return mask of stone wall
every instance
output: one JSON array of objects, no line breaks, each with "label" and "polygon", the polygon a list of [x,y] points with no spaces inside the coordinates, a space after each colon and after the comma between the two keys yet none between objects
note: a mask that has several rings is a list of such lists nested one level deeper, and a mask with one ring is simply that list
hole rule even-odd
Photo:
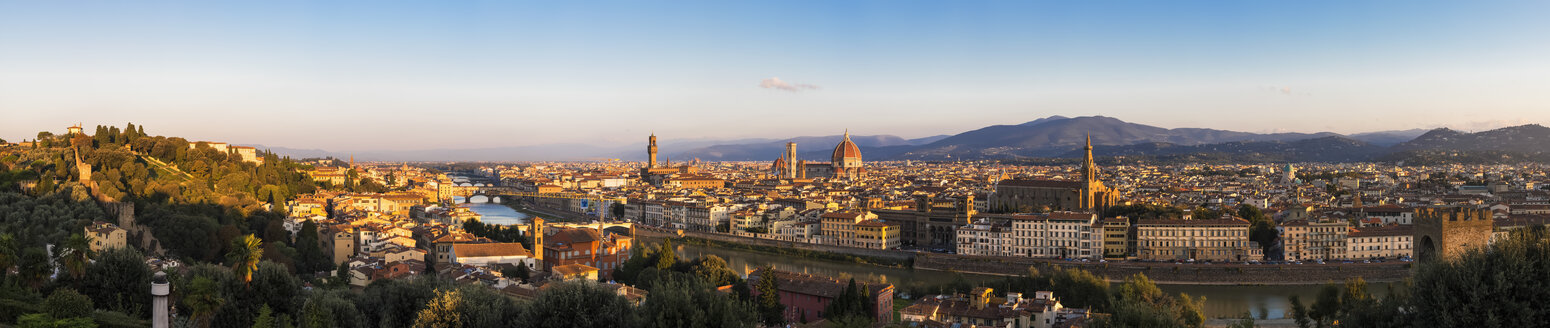
[{"label": "stone wall", "polygon": [[642,238],[652,239],[686,237],[691,237],[731,243],[768,247],[773,247],[832,253],[906,261],[914,257],[914,253],[910,252],[860,248],[773,240],[704,232],[686,231],[669,231],[652,228],[638,228],[636,233]]},{"label": "stone wall", "polygon": [[1162,262],[1113,262],[1109,263],[1079,262],[1025,258],[1007,258],[936,254],[920,254],[913,263],[916,269],[1004,275],[1024,275],[1030,266],[1055,266],[1063,268],[1081,268],[1112,281],[1120,281],[1139,272],[1160,283],[1183,284],[1221,284],[1225,285],[1248,284],[1320,284],[1330,282],[1339,282],[1352,277],[1360,277],[1370,282],[1398,281],[1410,276],[1409,262],[1334,264],[1270,265],[1220,264],[1177,264]]},{"label": "stone wall", "polygon": [[1471,248],[1486,246],[1489,242],[1494,229],[1491,210],[1480,209],[1456,207],[1452,208],[1425,208],[1417,210],[1417,216],[1414,221],[1414,236],[1413,241],[1417,259],[1429,259],[1435,255],[1445,259],[1456,258]]}]

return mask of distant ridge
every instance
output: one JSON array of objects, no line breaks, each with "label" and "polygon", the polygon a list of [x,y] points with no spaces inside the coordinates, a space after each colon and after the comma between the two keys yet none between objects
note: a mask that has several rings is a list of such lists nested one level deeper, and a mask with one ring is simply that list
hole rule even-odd
[{"label": "distant ridge", "polygon": [[[1550,161],[1550,128],[1535,124],[1468,133],[1445,128],[1377,131],[1346,136],[1330,132],[1308,133],[1254,133],[1202,128],[1162,128],[1101,116],[1069,117],[1056,115],[1010,125],[993,125],[956,134],[907,139],[892,135],[851,135],[867,161],[912,159],[930,161],[973,159],[1013,160],[1043,158],[1071,158],[1090,134],[1098,156],[1164,162],[1224,163],[1229,162],[1338,162],[1381,161],[1416,163]],[[511,147],[344,152],[254,145],[296,158],[355,155],[357,159],[376,161],[525,161],[619,159],[629,161],[644,160],[644,136],[641,142],[607,146],[579,144],[553,144]],[[772,161],[782,153],[785,142],[797,142],[799,160],[826,161],[841,135],[786,138],[751,138],[727,140],[661,138],[662,153],[679,162],[698,158],[705,161]]]}]

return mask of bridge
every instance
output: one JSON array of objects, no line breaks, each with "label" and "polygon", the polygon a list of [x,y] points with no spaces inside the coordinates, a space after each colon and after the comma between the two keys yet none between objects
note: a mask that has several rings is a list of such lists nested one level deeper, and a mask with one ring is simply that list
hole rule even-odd
[{"label": "bridge", "polygon": [[[628,202],[625,198],[590,194],[565,192],[552,192],[544,193],[538,192],[522,191],[507,187],[484,187],[462,186],[451,186],[450,195],[444,195],[445,199],[449,199],[453,196],[463,196],[463,203],[480,203],[475,201],[475,197],[483,197],[483,203],[499,203],[501,199],[520,198],[580,199],[593,201],[597,204],[605,204],[609,202],[620,204]],[[603,217],[607,215],[609,209],[598,209],[598,216]]]}]

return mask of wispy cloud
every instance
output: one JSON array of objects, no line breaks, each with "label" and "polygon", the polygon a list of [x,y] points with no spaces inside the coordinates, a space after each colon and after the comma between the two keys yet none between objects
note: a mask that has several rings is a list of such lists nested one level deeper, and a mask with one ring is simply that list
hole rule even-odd
[{"label": "wispy cloud", "polygon": [[792,92],[799,92],[809,90],[816,90],[821,88],[811,84],[793,83],[779,79],[778,77],[768,78],[762,79],[759,85],[761,88],[782,90]]},{"label": "wispy cloud", "polygon": [[1290,86],[1274,85],[1272,86],[1263,86],[1259,89],[1273,94],[1278,94],[1284,96],[1311,96],[1313,93],[1299,90],[1295,90]]}]

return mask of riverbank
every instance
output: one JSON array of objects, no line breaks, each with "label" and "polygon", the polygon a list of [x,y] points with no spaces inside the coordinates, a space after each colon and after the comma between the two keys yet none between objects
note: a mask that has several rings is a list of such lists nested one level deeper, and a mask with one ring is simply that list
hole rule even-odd
[{"label": "riverbank", "polygon": [[1410,276],[1412,264],[1406,262],[1337,264],[1271,265],[1223,264],[1178,264],[1163,262],[1079,262],[1045,259],[973,256],[925,253],[918,253],[914,261],[914,269],[997,275],[1022,275],[1031,266],[1070,268],[1078,268],[1116,282],[1138,273],[1143,274],[1159,283],[1182,285],[1317,285],[1359,277],[1370,282],[1388,282],[1401,281]]},{"label": "riverbank", "polygon": [[669,238],[676,244],[689,245],[694,245],[746,251],[774,255],[791,256],[846,263],[850,263],[899,268],[908,268],[912,267],[910,259],[901,260],[897,259],[870,257],[828,252],[822,252],[798,249],[752,245],[720,241],[694,237]]},{"label": "riverbank", "polygon": [[681,235],[639,228],[642,237],[676,239],[692,238],[710,243],[710,246],[749,250],[761,253],[798,256],[849,263],[898,267],[921,270],[994,276],[1017,276],[1026,274],[1029,267],[1054,267],[1083,269],[1111,281],[1117,282],[1135,274],[1143,274],[1160,283],[1179,285],[1219,285],[1223,286],[1246,285],[1319,285],[1359,277],[1370,282],[1391,282],[1402,281],[1410,276],[1412,265],[1407,262],[1335,264],[1273,265],[1219,264],[1178,264],[1163,262],[1076,262],[1048,259],[976,256],[865,249],[826,245],[820,245],[700,232],[681,232]]}]

